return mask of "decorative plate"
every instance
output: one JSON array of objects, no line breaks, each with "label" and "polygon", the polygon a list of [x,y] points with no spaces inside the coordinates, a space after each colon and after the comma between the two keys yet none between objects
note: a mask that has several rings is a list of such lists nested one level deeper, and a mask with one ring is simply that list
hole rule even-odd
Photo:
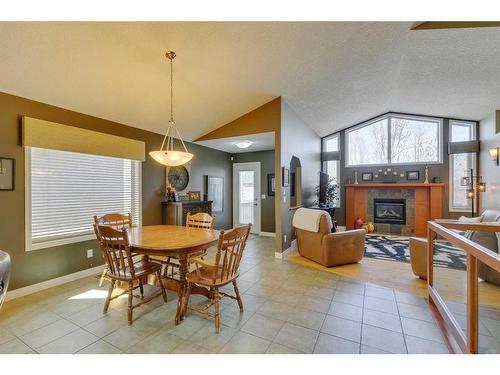
[{"label": "decorative plate", "polygon": [[183,166],[179,166],[175,167],[169,167],[167,177],[169,183],[174,187],[176,191],[182,191],[187,188],[189,181],[189,173],[187,169]]}]

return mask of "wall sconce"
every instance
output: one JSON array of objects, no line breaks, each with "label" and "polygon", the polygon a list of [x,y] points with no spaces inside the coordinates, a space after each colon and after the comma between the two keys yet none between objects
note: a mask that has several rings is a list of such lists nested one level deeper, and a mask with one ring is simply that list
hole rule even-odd
[{"label": "wall sconce", "polygon": [[467,198],[471,199],[474,198],[474,190],[472,189],[467,189],[466,193],[467,197]]},{"label": "wall sconce", "polygon": [[489,150],[492,161],[498,166],[500,165],[500,148],[498,147],[497,147]]},{"label": "wall sconce", "polygon": [[463,176],[465,177],[462,177],[460,181],[461,181],[461,186],[468,186],[470,183],[469,177],[467,176]]}]

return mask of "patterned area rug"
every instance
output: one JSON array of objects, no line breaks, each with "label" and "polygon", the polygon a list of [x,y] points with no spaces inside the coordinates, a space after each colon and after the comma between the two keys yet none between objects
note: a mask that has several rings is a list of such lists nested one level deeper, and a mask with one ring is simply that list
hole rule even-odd
[{"label": "patterned area rug", "polygon": [[[409,237],[404,236],[384,235],[366,235],[365,257],[394,261],[406,262],[410,262],[409,245]],[[435,255],[435,265],[440,267],[466,270],[466,256],[464,252],[443,241],[436,244]]]}]

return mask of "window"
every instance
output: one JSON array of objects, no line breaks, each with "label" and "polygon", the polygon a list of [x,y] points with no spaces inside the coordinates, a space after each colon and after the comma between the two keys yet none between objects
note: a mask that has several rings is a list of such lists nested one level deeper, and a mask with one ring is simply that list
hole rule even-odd
[{"label": "window", "polygon": [[[450,211],[469,211],[471,208],[471,200],[466,198],[466,194],[467,186],[461,186],[461,177],[468,176],[470,169],[475,167],[476,161],[476,157],[475,153],[462,153],[460,154],[450,154]],[[451,120],[450,123],[450,142],[457,142],[476,140],[475,131],[475,123]]]},{"label": "window", "polygon": [[92,224],[94,215],[101,215],[107,212],[132,213],[134,225],[139,225],[141,220],[141,165],[140,161],[30,147],[26,147],[26,250],[32,250],[94,239]]},{"label": "window", "polygon": [[434,163],[442,163],[442,121],[438,119],[414,116],[388,115],[360,125],[346,132],[347,149],[346,166],[375,165]]},{"label": "window", "polygon": [[[334,178],[337,183],[339,182],[340,178],[339,174],[340,170],[340,166],[338,160],[323,161],[323,171],[329,175],[329,178]],[[323,152],[340,151],[339,136],[340,135],[336,134],[323,140]],[[340,203],[338,200],[335,205],[338,207]]]}]

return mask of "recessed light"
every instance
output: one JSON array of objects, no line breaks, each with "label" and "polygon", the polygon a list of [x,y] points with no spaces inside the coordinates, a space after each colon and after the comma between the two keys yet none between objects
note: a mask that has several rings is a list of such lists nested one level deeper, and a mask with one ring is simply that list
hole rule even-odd
[{"label": "recessed light", "polygon": [[242,141],[236,142],[235,145],[237,147],[243,149],[247,148],[253,144],[253,142],[252,141],[244,140]]}]

